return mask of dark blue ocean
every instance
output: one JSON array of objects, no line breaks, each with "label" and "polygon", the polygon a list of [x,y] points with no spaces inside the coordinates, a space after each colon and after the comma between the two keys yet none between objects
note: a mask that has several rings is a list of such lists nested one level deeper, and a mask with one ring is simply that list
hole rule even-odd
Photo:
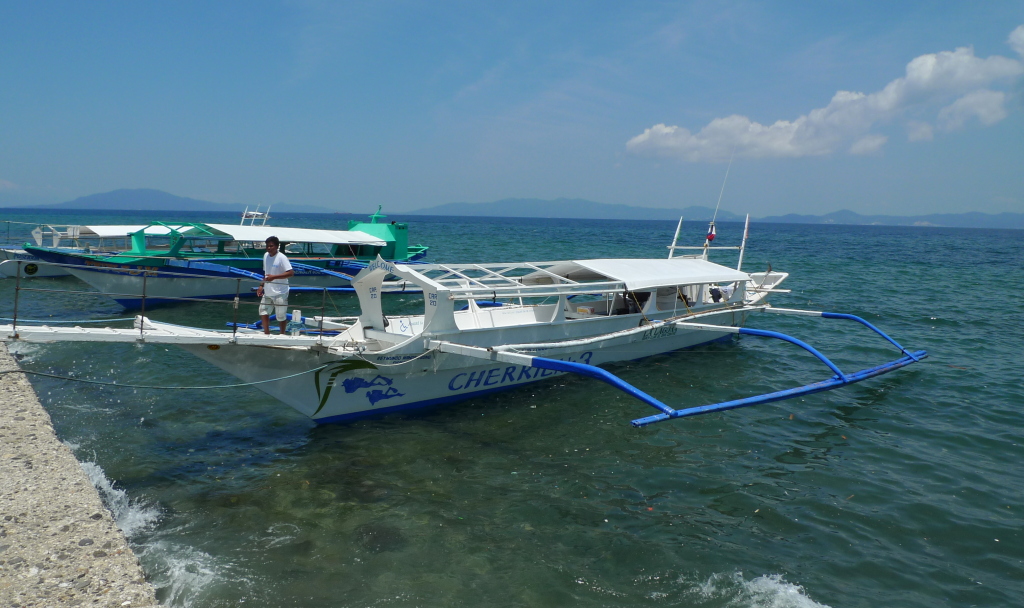
[{"label": "dark blue ocean", "polygon": [[[496,606],[899,607],[1020,606],[1024,597],[1024,400],[1022,375],[1024,232],[920,227],[754,224],[743,270],[774,269],[792,274],[771,301],[778,306],[852,313],[864,317],[910,348],[929,351],[925,362],[842,389],[793,400],[634,429],[628,421],[655,411],[597,381],[570,376],[461,403],[347,424],[319,426],[252,387],[201,391],[127,389],[30,376],[62,439],[73,448],[126,532],[162,602],[170,606]],[[415,217],[395,217],[410,224],[410,241],[431,246],[428,261],[489,262],[608,257],[665,257],[675,222]],[[779,341],[746,337],[607,368],[673,406],[700,405],[787,388],[827,378],[832,373],[804,351]],[[154,345],[55,344],[13,346],[25,369],[98,380],[166,386],[231,384],[237,380],[173,347]],[[896,350],[855,323],[827,319],[754,315],[749,326],[786,332],[812,343],[848,372],[897,358]],[[19,317],[54,320],[130,317],[103,296],[26,292],[19,294]],[[236,222],[236,215],[192,214],[61,213],[3,210],[0,221],[113,224],[165,219]],[[221,304],[191,304],[147,311],[155,319],[211,327],[230,321],[230,308]],[[277,214],[271,224],[343,229],[350,216]],[[23,287],[84,290],[82,283],[66,278],[28,280]],[[0,316],[11,317],[15,281],[1,280]],[[700,245],[706,224],[687,221],[680,242]],[[739,244],[741,224],[720,224],[718,243]],[[356,313],[354,296],[335,295],[329,312]],[[296,306],[311,312],[321,298],[308,296]],[[24,226],[10,223],[14,241],[25,237]],[[735,253],[723,251],[716,261],[734,265]],[[388,306],[412,306],[398,295]]]}]

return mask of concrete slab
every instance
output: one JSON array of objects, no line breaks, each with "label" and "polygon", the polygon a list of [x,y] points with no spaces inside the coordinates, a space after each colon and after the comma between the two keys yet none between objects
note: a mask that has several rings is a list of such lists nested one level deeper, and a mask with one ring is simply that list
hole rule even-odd
[{"label": "concrete slab", "polygon": [[[153,588],[147,581],[136,557],[71,450],[56,437],[50,419],[23,373],[0,373],[0,604],[3,608],[14,607],[84,606],[136,608],[158,605]],[[4,344],[0,343],[0,372],[19,369]]]}]

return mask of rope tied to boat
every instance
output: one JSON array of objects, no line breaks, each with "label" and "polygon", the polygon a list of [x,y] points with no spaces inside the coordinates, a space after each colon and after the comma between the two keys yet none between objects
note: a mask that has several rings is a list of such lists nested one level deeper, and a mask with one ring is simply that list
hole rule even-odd
[{"label": "rope tied to boat", "polygon": [[634,291],[629,291],[628,294],[630,295],[637,306],[638,312],[642,315],[643,321],[642,325],[649,325],[651,322],[646,316],[643,311],[643,306],[639,301],[638,297]]},{"label": "rope tied to boat", "polygon": [[312,369],[306,370],[295,374],[269,379],[251,382],[221,385],[199,386],[167,386],[122,384],[115,382],[99,381],[21,369],[0,370],[0,375],[15,373],[20,373],[90,384],[123,388],[163,390],[202,390],[236,388],[256,385],[288,379],[323,370],[329,365],[325,364]]}]

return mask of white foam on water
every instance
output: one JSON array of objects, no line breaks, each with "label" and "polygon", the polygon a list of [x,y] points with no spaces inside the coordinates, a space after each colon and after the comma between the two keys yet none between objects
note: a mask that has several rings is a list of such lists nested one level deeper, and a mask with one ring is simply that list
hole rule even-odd
[{"label": "white foam on water", "polygon": [[[152,530],[162,516],[159,508],[142,500],[129,498],[125,491],[116,487],[105,474],[101,466],[93,462],[82,462],[81,466],[100,495],[104,503],[111,511],[118,526],[127,537],[134,540],[133,549],[144,565],[148,580],[158,591],[162,604],[187,608],[191,606],[201,604],[210,591],[225,581],[246,583],[246,587],[253,588],[250,580],[242,573],[235,572],[236,568],[231,563],[225,563],[195,547],[159,538],[160,530],[148,538],[138,539],[141,533]],[[165,531],[173,534],[178,531]]]},{"label": "white foam on water", "polygon": [[131,500],[124,490],[116,488],[111,480],[107,478],[102,468],[94,462],[82,462],[81,466],[98,492],[105,505],[110,509],[118,527],[129,539],[141,532],[152,527],[160,519],[160,512],[159,508],[142,500]]},{"label": "white foam on water", "polygon": [[265,534],[258,534],[251,536],[253,540],[263,545],[268,549],[289,543],[297,537],[300,531],[299,527],[293,524],[278,523],[272,525],[266,530]]},{"label": "white foam on water", "polygon": [[830,608],[826,605],[819,603],[808,597],[802,586],[785,581],[782,574],[763,575],[749,580],[745,579],[741,571],[732,573],[717,573],[695,585],[694,592],[706,600],[732,608]]},{"label": "white foam on water", "polygon": [[17,341],[7,343],[8,352],[13,355],[23,355],[25,363],[31,363],[34,359],[34,355],[39,352],[42,345]]},{"label": "white foam on water", "polygon": [[249,583],[248,579],[235,573],[233,565],[222,561],[195,547],[167,540],[152,540],[141,547],[140,558],[147,566],[147,573],[153,586],[158,589],[158,596],[163,605],[187,607],[207,604],[208,596],[218,585],[228,581],[235,583],[241,581]]}]

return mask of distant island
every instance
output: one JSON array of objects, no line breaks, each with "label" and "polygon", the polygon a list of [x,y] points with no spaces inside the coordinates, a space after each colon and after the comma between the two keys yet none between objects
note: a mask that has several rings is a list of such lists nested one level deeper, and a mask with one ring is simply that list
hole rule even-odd
[{"label": "distant island", "polygon": [[[511,198],[492,202],[476,203],[450,203],[396,214],[405,216],[504,217],[629,220],[675,220],[682,216],[689,221],[709,221],[714,213],[714,208],[699,206],[671,209],[601,203],[582,199],[559,198],[552,200]],[[822,215],[804,215],[794,214],[753,218],[754,222],[818,224],[916,226],[1024,229],[1024,213],[987,214],[978,212],[955,214],[933,214],[913,216],[863,215],[846,209]],[[32,209],[151,211],[195,211],[242,212],[246,205],[219,203],[178,196],[155,189],[121,189],[110,192],[85,196],[63,203],[33,206]],[[320,206],[284,203],[273,203],[272,212],[339,214],[336,210]],[[716,218],[722,222],[743,221],[744,216],[720,209]]]},{"label": "distant island", "polygon": [[[558,198],[554,200],[532,199],[507,199],[486,203],[451,203],[408,212],[402,215],[423,215],[550,218],[676,220],[682,215],[688,220],[710,220],[714,214],[714,208],[695,206],[678,209],[651,208],[614,204],[600,203],[583,199]],[[719,209],[718,219],[722,221],[741,221],[746,217]]]},{"label": "distant island", "polygon": [[[451,203],[409,212],[402,215],[428,215],[553,218],[674,220],[682,216],[689,221],[710,221],[715,211],[711,207],[693,206],[677,209],[651,208],[614,204],[599,203],[582,199],[559,198],[554,200],[530,199],[507,199],[486,203]],[[915,216],[861,215],[848,209],[822,215],[791,215],[750,218],[755,222],[818,224],[918,226],[1024,229],[1024,214],[1018,213],[987,214],[976,212],[957,214],[934,214]],[[720,209],[717,215],[718,222],[743,221],[745,216]]]},{"label": "distant island", "polygon": [[[219,203],[174,195],[157,189],[120,189],[112,191],[80,197],[68,202],[32,206],[39,209],[111,210],[132,211],[199,211],[236,212],[240,215],[245,210],[246,204],[237,204]],[[318,206],[283,203],[273,203],[271,211],[302,213],[333,213],[334,210]],[[254,211],[255,205],[250,203],[249,209]],[[268,205],[264,203],[261,207],[264,211]]]},{"label": "distant island", "polygon": [[1024,229],[1024,214],[1013,213],[988,214],[977,212],[954,214],[933,214],[912,216],[862,215],[847,209],[819,216],[791,214],[758,218],[758,222],[775,223],[869,225],[919,226],[979,228]]}]

